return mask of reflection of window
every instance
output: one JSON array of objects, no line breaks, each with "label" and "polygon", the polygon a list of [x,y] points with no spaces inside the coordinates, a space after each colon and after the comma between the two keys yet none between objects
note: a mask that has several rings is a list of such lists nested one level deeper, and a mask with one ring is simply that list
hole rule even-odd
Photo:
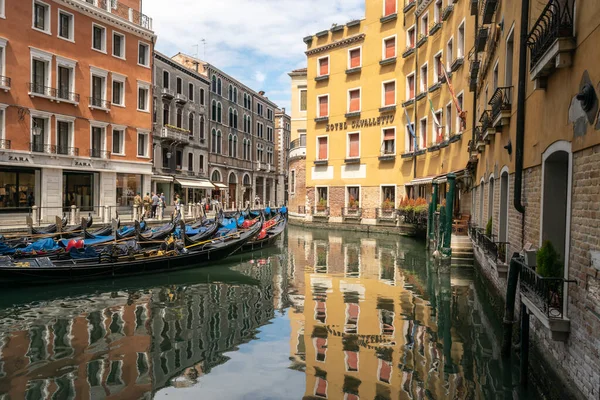
[{"label": "reflection of window", "polygon": [[101,386],[102,382],[103,368],[103,360],[96,360],[90,361],[87,365],[87,381],[91,387]]},{"label": "reflection of window", "polygon": [[379,381],[389,384],[391,380],[392,374],[392,364],[391,362],[380,359],[379,358],[378,371],[378,377]]},{"label": "reflection of window", "polygon": [[358,323],[360,311],[360,307],[358,303],[347,303],[345,313],[346,317],[346,321],[344,329],[344,333],[356,334],[358,329]]},{"label": "reflection of window", "polygon": [[381,298],[377,300],[377,308],[379,312],[380,329],[381,335],[394,335],[395,328],[394,327],[394,307],[393,300],[388,298]]},{"label": "reflection of window", "polygon": [[320,397],[327,398],[327,389],[328,383],[326,379],[319,377],[318,376],[315,385],[315,395]]},{"label": "reflection of window", "polygon": [[384,280],[393,281],[395,278],[395,259],[392,253],[388,250],[381,249],[380,255],[379,256],[381,268],[380,273],[380,279]]},{"label": "reflection of window", "polygon": [[111,361],[109,373],[105,383],[109,386],[117,386],[125,384],[122,379],[122,370],[123,360],[115,360]]},{"label": "reflection of window", "polygon": [[316,266],[319,267],[327,267],[327,245],[325,244],[318,244],[317,243],[315,253],[316,251]]},{"label": "reflection of window", "polygon": [[46,360],[48,354],[46,350],[48,343],[45,342],[49,336],[46,331],[47,327],[40,325],[34,325],[29,330],[29,348],[27,352],[27,356],[29,359],[30,363],[33,363],[41,361]]},{"label": "reflection of window", "polygon": [[346,371],[351,372],[355,372],[359,370],[359,352],[357,351],[345,351],[344,354],[345,357]]},{"label": "reflection of window", "polygon": [[327,314],[326,303],[325,301],[316,301],[315,304],[315,320],[324,324],[325,323]]},{"label": "reflection of window", "polygon": [[324,338],[318,337],[313,339],[313,343],[315,348],[316,358],[317,361],[324,362],[326,358],[327,344],[327,338]]},{"label": "reflection of window", "polygon": [[359,277],[360,267],[360,258],[359,247],[355,246],[347,246],[345,249],[345,257],[346,255],[345,263],[346,267],[345,272],[346,270],[346,276],[351,277]]}]

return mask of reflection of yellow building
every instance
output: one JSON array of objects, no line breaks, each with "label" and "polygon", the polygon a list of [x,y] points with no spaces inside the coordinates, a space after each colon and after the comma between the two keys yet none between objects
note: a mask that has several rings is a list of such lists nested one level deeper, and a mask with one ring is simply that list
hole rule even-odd
[{"label": "reflection of yellow building", "polygon": [[[362,208],[362,222],[375,221],[381,214],[379,210],[386,200],[397,206],[403,195],[429,197],[432,179],[455,171],[461,178],[469,160],[468,145],[472,131],[472,118],[458,113],[473,103],[473,96],[468,90],[467,52],[473,45],[474,17],[469,16],[469,2],[424,1],[419,4],[415,1],[378,0],[366,2],[366,13],[364,19],[333,27],[304,39],[307,44],[307,105],[306,186],[310,204],[315,207],[313,214],[323,213],[323,207],[329,207],[330,222],[353,216],[352,206]],[[470,199],[464,199],[464,207],[470,207]],[[457,200],[456,212],[462,207]],[[450,83],[446,83],[445,70]]]}]

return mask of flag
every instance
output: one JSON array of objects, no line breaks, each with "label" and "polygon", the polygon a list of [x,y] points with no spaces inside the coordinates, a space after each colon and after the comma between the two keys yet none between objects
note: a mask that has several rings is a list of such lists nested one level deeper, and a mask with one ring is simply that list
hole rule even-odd
[{"label": "flag", "polygon": [[438,120],[436,116],[435,112],[431,99],[429,99],[430,108],[432,113],[433,120],[435,124],[438,128],[438,129],[441,128],[440,122]]},{"label": "flag", "polygon": [[416,152],[416,144],[417,146],[416,136],[414,130],[414,129],[410,120],[410,118],[406,108],[404,108],[405,113],[408,124],[409,132],[413,139],[414,147],[413,147]]},{"label": "flag", "polygon": [[457,110],[457,113],[461,120],[461,124],[464,130],[465,127],[466,129],[466,111],[463,111],[460,106],[457,99],[451,82],[447,74],[447,72],[442,60],[440,58],[440,62],[442,65],[442,70],[443,74],[446,79],[450,93],[451,93],[455,106]]}]

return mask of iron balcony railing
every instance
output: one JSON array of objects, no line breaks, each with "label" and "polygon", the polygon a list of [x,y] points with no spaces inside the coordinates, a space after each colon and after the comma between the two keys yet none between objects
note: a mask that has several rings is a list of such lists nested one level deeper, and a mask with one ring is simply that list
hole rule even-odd
[{"label": "iron balcony railing", "polygon": [[321,206],[314,206],[316,207],[312,207],[312,212],[313,216],[329,216],[330,212],[330,211],[329,207]]},{"label": "iron balcony railing", "polygon": [[489,24],[492,22],[492,18],[496,10],[497,6],[499,2],[498,0],[484,0],[484,4],[482,10],[482,23],[485,24]]},{"label": "iron balcony railing", "polygon": [[481,130],[485,133],[488,129],[492,127],[492,122],[490,114],[490,110],[484,110],[480,118],[479,122],[481,122]]},{"label": "iron balcony railing", "polygon": [[530,50],[531,68],[540,60],[557,39],[573,37],[573,31],[574,25],[573,20],[574,0],[549,0],[548,3],[541,13],[529,34],[527,44]]},{"label": "iron balcony railing", "polygon": [[138,11],[131,8],[123,4],[117,0],[85,0],[85,2],[126,20],[145,29],[152,30],[152,19]]},{"label": "iron balcony railing", "polygon": [[62,146],[58,145],[60,146],[56,146],[56,153],[61,155],[78,156],[79,156],[79,148],[74,147]]},{"label": "iron balcony railing", "polygon": [[90,157],[95,158],[109,158],[111,154],[111,153],[112,152],[103,150],[95,149],[89,149],[89,153]]},{"label": "iron balcony railing", "polygon": [[302,147],[306,147],[306,136],[302,136],[294,140],[290,143],[290,150],[291,150]]},{"label": "iron balcony railing", "polygon": [[441,14],[442,21],[446,21],[448,19],[454,8],[454,4],[450,4],[442,10],[442,16]]},{"label": "iron balcony railing", "polygon": [[485,234],[481,234],[480,237],[481,246],[486,253],[490,257],[497,263],[499,261],[506,264],[506,251],[508,242],[500,242],[494,240],[495,236],[489,237]]},{"label": "iron balcony railing", "polygon": [[343,207],[341,211],[342,211],[342,217],[345,218],[361,218],[362,216],[362,208],[358,207]]},{"label": "iron balcony railing", "polygon": [[2,149],[6,150],[11,149],[11,140],[1,139],[0,140],[0,149]]},{"label": "iron balcony railing", "polygon": [[111,103],[107,100],[101,98],[93,97],[88,98],[90,106],[105,109],[109,109]]},{"label": "iron balcony railing", "polygon": [[418,213],[414,211],[408,211],[400,209],[397,210],[397,214],[401,219],[404,223],[419,226],[427,226],[428,212],[426,211],[420,212]]},{"label": "iron balcony railing", "polygon": [[67,90],[58,89],[56,93],[57,93],[57,99],[69,101],[78,103],[80,99],[80,95],[78,93],[70,92]]},{"label": "iron balcony railing", "polygon": [[58,91],[54,88],[46,86],[45,85],[33,82],[29,82],[28,85],[29,92],[32,94],[36,94],[49,97],[56,97],[56,92]]},{"label": "iron balcony railing", "polygon": [[512,86],[510,87],[498,87],[492,96],[488,104],[492,106],[491,114],[492,120],[495,120],[502,111],[511,111]]},{"label": "iron balcony railing", "polygon": [[29,143],[30,151],[32,152],[45,153],[49,153],[51,154],[56,152],[56,147],[55,145],[40,143],[35,143],[31,142]]},{"label": "iron balcony railing", "polygon": [[4,76],[0,76],[0,87],[10,88],[11,86],[11,78],[9,77]]},{"label": "iron balcony railing", "polygon": [[540,275],[532,268],[527,265],[523,257],[517,257],[512,259],[521,266],[520,280],[520,287],[521,295],[528,299],[542,312],[550,319],[561,319],[565,316],[566,307],[564,299],[565,284],[572,282],[562,278],[548,277],[544,277]]},{"label": "iron balcony railing", "polygon": [[391,220],[395,221],[397,218],[398,214],[396,209],[394,208],[376,208],[376,214],[378,219],[387,220]]}]

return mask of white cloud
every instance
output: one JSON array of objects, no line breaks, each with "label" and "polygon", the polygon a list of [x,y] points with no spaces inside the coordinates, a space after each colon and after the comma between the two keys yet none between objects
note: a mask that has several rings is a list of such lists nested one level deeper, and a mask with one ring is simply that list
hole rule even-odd
[{"label": "white cloud", "polygon": [[[220,68],[254,89],[267,91],[285,90],[289,99],[289,79],[282,78],[288,72],[305,64],[305,45],[301,39],[305,36],[330,27],[332,23],[342,23],[364,16],[364,0],[227,0],[214,1],[182,0],[171,0],[167,8],[163,0],[144,0],[144,13],[153,18],[153,25],[158,38],[157,49],[170,56],[180,51],[194,55],[198,44],[198,56]],[[205,46],[201,39],[207,40]]]}]

